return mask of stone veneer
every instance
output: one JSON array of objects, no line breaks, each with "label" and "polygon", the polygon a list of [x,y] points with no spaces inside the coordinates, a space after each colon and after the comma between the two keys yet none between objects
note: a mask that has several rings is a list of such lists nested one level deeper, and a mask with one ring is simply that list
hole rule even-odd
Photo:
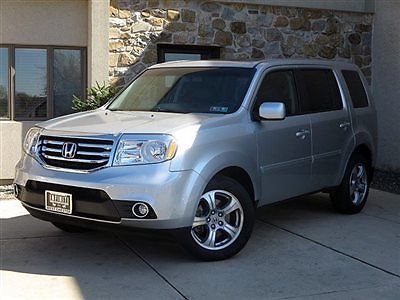
[{"label": "stone veneer", "polygon": [[121,86],[146,67],[157,62],[157,43],[196,45],[212,45],[221,47],[221,59],[234,60],[259,60],[267,58],[294,58],[298,57],[319,58],[351,61],[358,65],[370,81],[371,75],[371,60],[372,14],[353,13],[327,10],[280,7],[263,5],[231,4],[227,2],[207,1],[123,0],[111,0],[110,10],[109,47],[109,78],[112,85]]}]

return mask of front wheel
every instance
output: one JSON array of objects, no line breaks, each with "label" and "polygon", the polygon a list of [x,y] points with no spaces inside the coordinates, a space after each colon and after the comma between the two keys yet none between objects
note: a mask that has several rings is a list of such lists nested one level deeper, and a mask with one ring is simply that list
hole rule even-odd
[{"label": "front wheel", "polygon": [[370,163],[363,155],[357,154],[351,157],[348,163],[346,171],[341,184],[330,196],[334,207],[338,211],[347,214],[354,214],[359,212],[362,210],[366,203],[369,192],[369,186],[371,179],[370,177],[371,171]]},{"label": "front wheel", "polygon": [[255,215],[255,210],[251,199],[247,191],[237,182],[230,178],[221,176],[214,179],[209,183],[199,201],[191,228],[183,230],[180,235],[180,239],[183,244],[192,254],[201,259],[206,260],[220,260],[228,258],[238,253],[245,245],[250,237],[254,223]]}]

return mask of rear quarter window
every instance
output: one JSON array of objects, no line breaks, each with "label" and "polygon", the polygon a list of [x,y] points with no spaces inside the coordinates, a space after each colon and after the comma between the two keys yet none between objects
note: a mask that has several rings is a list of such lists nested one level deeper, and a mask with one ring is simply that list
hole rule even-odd
[{"label": "rear quarter window", "polygon": [[359,74],[357,71],[346,70],[342,70],[342,74],[344,78],[349,91],[352,103],[354,108],[358,108],[367,107],[368,105],[368,100],[366,92],[363,84]]}]

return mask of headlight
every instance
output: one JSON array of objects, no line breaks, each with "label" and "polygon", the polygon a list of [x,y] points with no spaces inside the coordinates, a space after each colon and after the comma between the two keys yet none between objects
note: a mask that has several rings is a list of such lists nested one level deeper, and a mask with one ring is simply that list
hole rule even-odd
[{"label": "headlight", "polygon": [[172,136],[166,135],[137,136],[133,135],[123,135],[118,145],[114,158],[113,165],[116,166],[127,165],[142,164],[157,163],[166,161],[172,159],[176,153],[177,145]]},{"label": "headlight", "polygon": [[33,156],[36,155],[37,145],[39,138],[40,135],[42,131],[42,129],[37,127],[32,127],[27,133],[24,140],[23,144],[23,148],[25,152],[29,155]]}]

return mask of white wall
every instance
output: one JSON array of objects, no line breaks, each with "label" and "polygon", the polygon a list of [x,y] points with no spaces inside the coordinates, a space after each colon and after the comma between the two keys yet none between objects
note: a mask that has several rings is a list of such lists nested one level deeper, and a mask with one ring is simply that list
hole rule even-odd
[{"label": "white wall", "polygon": [[37,122],[26,122],[4,121],[0,121],[0,180],[5,179],[10,179],[14,177],[14,169],[16,164],[21,156],[22,152],[22,143],[25,135],[29,128],[33,126]]},{"label": "white wall", "polygon": [[23,44],[56,45],[87,46],[88,34],[87,18],[88,12],[87,0],[0,0],[0,43]]},{"label": "white wall", "polygon": [[378,115],[379,150],[378,157],[378,167],[393,170],[400,171],[400,20],[400,0],[377,0],[375,4],[376,13],[374,17],[373,43],[372,91],[376,103]]},{"label": "white wall", "polygon": [[109,51],[108,53],[109,33],[109,0],[89,0],[88,7],[89,10],[88,15],[88,68],[88,86],[94,86],[96,82],[108,82],[108,59]]}]

